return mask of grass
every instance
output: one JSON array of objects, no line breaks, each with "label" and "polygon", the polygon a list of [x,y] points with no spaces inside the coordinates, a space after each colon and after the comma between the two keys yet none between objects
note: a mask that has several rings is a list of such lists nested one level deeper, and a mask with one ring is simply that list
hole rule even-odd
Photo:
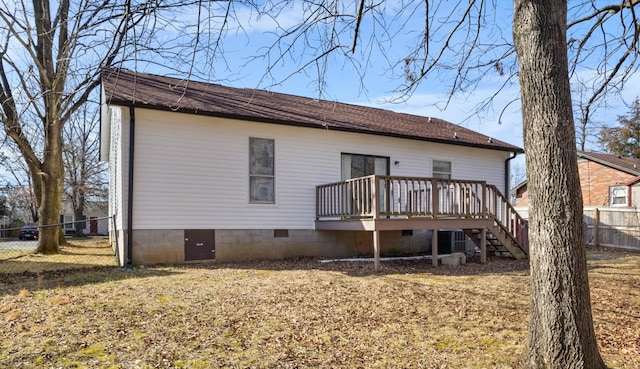
[{"label": "grass", "polygon": [[67,245],[61,246],[59,254],[51,255],[34,254],[33,251],[7,248],[0,251],[0,273],[21,273],[25,272],[38,273],[47,271],[64,270],[86,268],[100,266],[115,266],[116,262],[112,249],[106,237],[89,237],[85,238],[76,238],[68,240]]},{"label": "grass", "polygon": [[[526,340],[528,307],[528,270],[526,262],[493,258],[484,266],[472,260],[464,266],[432,268],[426,261],[382,262],[382,273],[374,273],[371,263],[336,263],[320,264],[316,259],[293,260],[209,265],[146,267],[130,273],[113,267],[7,275],[0,276],[0,368],[278,368],[518,368],[519,355]],[[595,325],[601,351],[610,366],[623,369],[640,368],[640,254],[595,249],[588,254]]]}]

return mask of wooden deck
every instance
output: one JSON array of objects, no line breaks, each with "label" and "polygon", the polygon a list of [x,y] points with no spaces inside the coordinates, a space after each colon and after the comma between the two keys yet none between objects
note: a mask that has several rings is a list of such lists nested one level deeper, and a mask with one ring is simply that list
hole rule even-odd
[{"label": "wooden deck", "polygon": [[[316,219],[315,226],[317,230],[347,230],[372,231],[374,236],[374,254],[377,270],[379,263],[379,231],[411,229],[462,229],[481,249],[481,260],[485,262],[487,248],[502,252],[508,252],[517,258],[525,258],[528,252],[527,224],[494,185],[488,185],[482,181],[473,181],[415,177],[401,177],[373,175],[317,186],[316,191]],[[433,247],[433,264],[437,266],[437,247]],[[433,245],[437,245],[437,232],[433,232],[434,236]]]}]

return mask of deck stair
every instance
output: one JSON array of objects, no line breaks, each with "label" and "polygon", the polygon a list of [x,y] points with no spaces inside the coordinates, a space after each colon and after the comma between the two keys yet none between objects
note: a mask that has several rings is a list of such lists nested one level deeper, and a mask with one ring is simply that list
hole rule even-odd
[{"label": "deck stair", "polygon": [[[527,257],[527,252],[520,243],[518,243],[510,233],[504,231],[502,227],[496,225],[486,232],[486,243],[487,251],[502,255],[509,254],[517,259],[523,259]],[[463,229],[465,233],[479,248],[481,244],[481,233],[479,229]]]},{"label": "deck stair", "polygon": [[[493,226],[488,228],[485,236],[487,251],[503,254],[507,253],[517,259],[522,259],[527,258],[528,252],[528,238],[527,233],[528,227],[527,223],[517,212],[495,186],[487,185],[488,200],[487,212],[493,219]],[[465,233],[477,246],[481,245],[481,229],[462,229]]]}]

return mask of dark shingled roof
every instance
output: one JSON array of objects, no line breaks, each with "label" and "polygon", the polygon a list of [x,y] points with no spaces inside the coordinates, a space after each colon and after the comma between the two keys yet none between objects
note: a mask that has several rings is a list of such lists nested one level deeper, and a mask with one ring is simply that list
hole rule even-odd
[{"label": "dark shingled roof", "polygon": [[597,162],[601,164],[636,176],[640,175],[640,159],[636,158],[619,156],[601,153],[578,151],[578,157]]},{"label": "dark shingled roof", "polygon": [[[626,157],[609,154],[593,152],[577,151],[577,158],[599,163],[603,165],[638,177],[632,179],[625,183],[625,185],[630,186],[635,184],[640,181],[640,159],[636,158]],[[527,185],[527,179],[516,186],[511,191],[512,194],[516,194],[519,190]]]},{"label": "dark shingled roof", "polygon": [[382,109],[314,99],[261,90],[226,87],[220,85],[179,79],[118,69],[109,69],[102,72],[102,84],[108,104],[138,107],[229,118],[268,123],[307,127],[388,136],[521,153],[522,149],[518,147],[437,118],[431,118],[394,112]]}]

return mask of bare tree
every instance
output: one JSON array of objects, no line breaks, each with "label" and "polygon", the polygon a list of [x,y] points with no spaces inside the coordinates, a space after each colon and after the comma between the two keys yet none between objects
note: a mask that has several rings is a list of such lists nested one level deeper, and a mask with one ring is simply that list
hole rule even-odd
[{"label": "bare tree", "polygon": [[[39,220],[42,225],[59,223],[64,178],[62,133],[64,126],[99,84],[100,68],[111,66],[117,61],[131,60],[131,55],[137,55],[140,45],[150,44],[149,36],[156,27],[161,28],[157,16],[158,11],[179,3],[145,0],[136,3],[130,0],[108,1],[38,0],[30,3],[0,0],[0,118],[6,135],[14,141],[28,168],[38,208]],[[57,226],[42,228],[37,252],[55,253],[64,239]]]},{"label": "bare tree", "polygon": [[[301,9],[299,21],[290,26],[282,22],[275,32],[276,40],[260,57],[269,63],[265,79],[278,80],[276,69],[283,65],[294,66],[288,76],[298,73],[315,73],[320,92],[333,59],[339,56],[364,76],[370,63],[388,62],[391,77],[403,82],[396,88],[400,101],[438,78],[449,86],[451,94],[470,91],[489,79],[497,83],[496,94],[478,108],[487,108],[496,98],[502,88],[520,83],[527,170],[531,200],[530,225],[532,303],[528,345],[523,358],[527,368],[605,368],[596,344],[591,313],[582,218],[582,201],[576,161],[576,139],[569,77],[577,75],[590,91],[579,104],[584,107],[581,122],[587,123],[596,104],[612,94],[620,92],[631,73],[637,69],[639,24],[635,11],[640,0],[622,1],[616,4],[585,1],[574,3],[569,9],[565,0],[515,0],[512,21],[498,15],[512,9],[495,10],[506,5],[499,1],[440,2],[434,1],[374,2],[363,0],[355,4],[332,0],[296,2],[284,0],[261,9],[261,3],[254,4],[255,11],[265,17],[296,5]],[[395,43],[399,34],[408,34],[413,43],[399,48]]]},{"label": "bare tree", "polygon": [[[523,161],[523,163],[517,162],[519,163],[510,163],[510,175],[509,190],[512,190],[518,186],[524,183],[527,179],[525,164]],[[515,204],[516,200],[516,193],[510,193],[509,196],[511,204]]]},{"label": "bare tree", "polygon": [[33,190],[33,188],[26,164],[21,158],[17,148],[8,141],[3,147],[6,153],[0,153],[0,166],[9,176],[4,178],[5,182],[1,184],[6,190],[8,202],[11,212],[12,219],[18,217],[22,221],[38,223],[38,216],[35,196]]},{"label": "bare tree", "polygon": [[37,223],[37,210],[35,207],[35,202],[32,188],[28,186],[16,185],[6,185],[4,190],[6,191],[7,204],[9,208],[9,216],[12,221],[17,221],[20,223]]},{"label": "bare tree", "polygon": [[586,151],[589,144],[594,144],[597,140],[599,127],[602,127],[602,122],[594,121],[595,111],[607,109],[607,103],[605,98],[601,104],[590,105],[588,101],[592,96],[592,89],[583,82],[579,77],[574,77],[572,85],[574,86],[572,94],[578,103],[574,107],[574,113],[575,119],[577,148],[582,151]]},{"label": "bare tree", "polygon": [[99,160],[99,120],[97,104],[86,104],[77,111],[64,128],[63,137],[64,142],[63,155],[63,160],[65,171],[65,199],[71,206],[76,221],[74,225],[76,236],[83,236],[84,224],[78,220],[83,219],[85,208],[88,202],[104,202],[108,194],[107,183],[105,173],[107,165]]}]

